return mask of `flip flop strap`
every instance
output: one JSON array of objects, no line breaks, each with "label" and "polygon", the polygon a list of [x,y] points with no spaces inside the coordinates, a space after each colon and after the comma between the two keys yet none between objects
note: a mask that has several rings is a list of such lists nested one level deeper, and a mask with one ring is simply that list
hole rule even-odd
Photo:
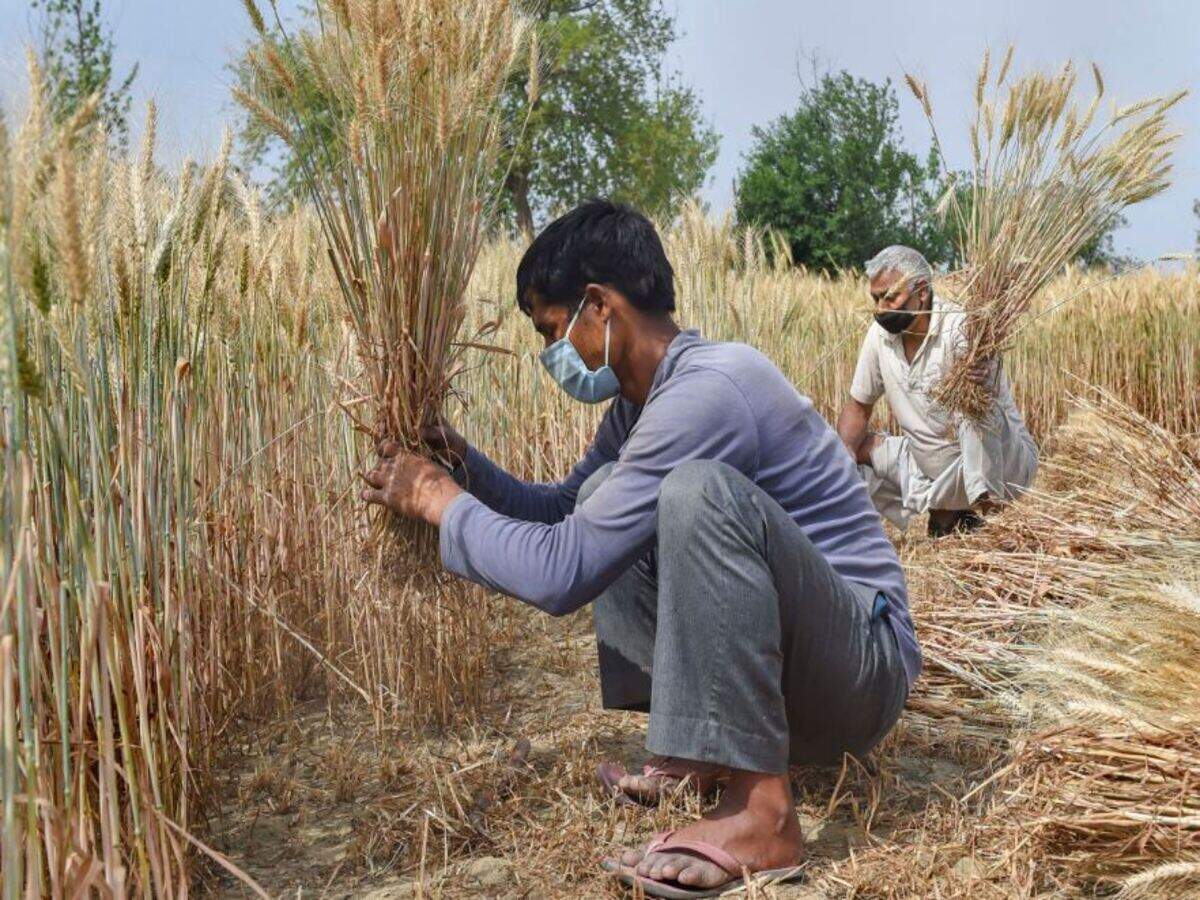
[{"label": "flip flop strap", "polygon": [[648,778],[657,777],[682,778],[691,773],[676,760],[666,757],[654,757],[651,761],[645,764],[642,770],[643,776]]},{"label": "flip flop strap", "polygon": [[706,764],[688,763],[677,759],[658,757],[643,766],[643,776],[648,778],[657,777],[675,778],[681,780],[690,776],[700,778],[718,774],[723,770],[719,767]]},{"label": "flip flop strap", "polygon": [[676,851],[689,851],[713,863],[734,877],[740,877],[744,867],[742,863],[729,853],[721,848],[707,842],[683,839],[672,839],[674,832],[666,832],[648,845],[646,853],[662,853]]}]

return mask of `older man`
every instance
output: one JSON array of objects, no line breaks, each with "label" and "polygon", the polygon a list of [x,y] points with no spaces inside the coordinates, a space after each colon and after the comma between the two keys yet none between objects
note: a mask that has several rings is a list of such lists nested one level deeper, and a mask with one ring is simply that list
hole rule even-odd
[{"label": "older man", "polygon": [[[1011,397],[1009,383],[997,360],[974,370],[975,379],[988,383],[996,403],[983,421],[975,422],[948,412],[935,401],[932,394],[964,340],[962,308],[933,292],[931,266],[917,250],[899,245],[886,248],[865,264],[876,317],[864,340],[848,398],[838,420],[837,433],[859,465],[878,511],[902,529],[914,515],[929,512],[929,534],[935,537],[980,526],[982,514],[1030,486],[1037,468],[1036,448]],[[899,437],[869,431],[873,407],[884,396],[901,430]]]}]

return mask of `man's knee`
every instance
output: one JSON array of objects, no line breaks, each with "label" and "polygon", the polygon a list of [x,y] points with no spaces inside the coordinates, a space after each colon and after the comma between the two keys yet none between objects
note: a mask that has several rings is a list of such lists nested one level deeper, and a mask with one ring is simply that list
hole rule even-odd
[{"label": "man's knee", "polygon": [[615,464],[610,462],[603,465],[596,469],[583,483],[579,489],[576,500],[576,505],[582,504],[585,500],[589,498],[610,475]]},{"label": "man's knee", "polygon": [[666,475],[661,484],[658,505],[659,522],[678,523],[691,520],[698,513],[716,508],[731,512],[745,493],[743,488],[750,483],[739,471],[725,463],[711,460],[690,460],[678,466]]},{"label": "man's knee", "polygon": [[887,477],[894,481],[899,481],[899,472],[901,460],[908,458],[910,443],[907,437],[878,432],[873,435],[875,439],[869,451],[867,465],[874,471],[882,477]]}]

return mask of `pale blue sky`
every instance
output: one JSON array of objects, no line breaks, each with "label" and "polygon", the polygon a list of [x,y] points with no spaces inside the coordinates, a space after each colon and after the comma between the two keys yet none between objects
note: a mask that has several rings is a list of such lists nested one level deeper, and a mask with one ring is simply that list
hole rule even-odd
[{"label": "pale blue sky", "polygon": [[[1186,87],[1200,95],[1200,3],[1193,0],[937,0],[841,0],[835,3],[792,0],[666,0],[685,35],[671,51],[671,62],[700,95],[706,115],[722,137],[720,158],[704,195],[716,210],[729,206],[733,181],[749,146],[751,129],[795,107],[799,70],[814,53],[831,68],[846,68],[866,78],[899,82],[907,69],[928,81],[952,165],[963,166],[971,84],[984,46],[1000,54],[1010,41],[1017,44],[1016,67],[1052,66],[1071,56],[1080,64],[1095,60],[1104,71],[1111,95],[1123,101]],[[153,93],[159,104],[161,141],[166,159],[212,155],[224,124],[233,117],[226,62],[250,31],[240,0],[105,0],[124,65],[139,60],[138,101]],[[1197,225],[1191,202],[1200,195],[1200,96],[1190,96],[1176,112],[1175,122],[1184,135],[1176,159],[1175,185],[1164,195],[1129,211],[1130,227],[1117,234],[1118,249],[1144,257],[1193,249]],[[26,0],[0,0],[0,81],[8,103],[24,84],[22,47],[30,38],[31,18]],[[929,133],[917,105],[905,91],[900,93],[902,127],[909,147],[924,154]],[[296,9],[297,0],[280,0],[281,10]]]}]

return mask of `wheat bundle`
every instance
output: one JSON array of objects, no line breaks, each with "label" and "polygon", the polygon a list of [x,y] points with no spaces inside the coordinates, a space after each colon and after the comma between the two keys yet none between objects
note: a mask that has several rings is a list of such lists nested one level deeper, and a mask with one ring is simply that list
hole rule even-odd
[{"label": "wheat bundle", "polygon": [[248,57],[256,76],[256,93],[236,92],[240,102],[293,147],[328,241],[330,256],[358,343],[374,417],[359,424],[376,441],[389,439],[416,450],[420,428],[436,420],[462,366],[462,349],[472,342],[461,337],[467,287],[495,208],[497,158],[505,135],[499,99],[518,62],[528,56],[529,21],[515,0],[321,0],[315,4],[316,31],[275,39],[252,0],[245,3],[262,42]]},{"label": "wheat bundle", "polygon": [[[1036,72],[1008,83],[1013,51],[1010,47],[994,79],[986,53],[975,84],[976,113],[970,128],[971,172],[962,180],[947,169],[949,186],[940,205],[959,233],[959,255],[963,269],[958,280],[965,311],[965,346],[935,392],[937,399],[947,408],[981,420],[991,407],[991,390],[970,378],[973,368],[1007,350],[1034,295],[1116,220],[1123,209],[1161,193],[1169,185],[1170,158],[1177,136],[1168,129],[1167,112],[1185,96],[1185,91],[1114,108],[1101,125],[1096,121],[1106,89],[1099,69],[1093,65],[1095,94],[1086,106],[1076,102],[1077,71],[1070,61],[1055,74]],[[927,87],[911,74],[906,79],[931,126],[936,147],[945,162]]]},{"label": "wheat bundle", "polygon": [[[437,421],[465,363],[466,349],[481,346],[481,332],[463,335],[468,285],[493,219],[499,185],[498,156],[507,137],[500,99],[521,61],[536,56],[529,18],[518,0],[319,0],[313,5],[315,28],[290,36],[281,25],[268,30],[253,0],[244,1],[260,40],[247,58],[254,75],[253,93],[234,92],[250,112],[291,146],[323,231],[362,368],[356,398],[342,404],[375,445],[386,440],[419,453],[421,428]],[[377,656],[378,713],[402,714],[417,722],[446,722],[477,697],[481,638],[479,602],[437,564],[437,531],[423,523],[383,515],[374,520],[390,534],[359,544],[388,623],[375,637],[387,651]]]},{"label": "wheat bundle", "polygon": [[1200,810],[1194,786],[1200,778],[1200,581],[1200,458],[1191,439],[1169,433],[1100,393],[1066,432],[1054,475],[1071,491],[1057,491],[1038,506],[1035,526],[1061,548],[1088,532],[1108,560],[1106,577],[1090,584],[1090,598],[1075,609],[1063,611],[1028,663],[1015,689],[1039,731],[1025,746],[1021,760],[1028,770],[1012,789],[1013,797],[1032,798],[1038,810],[1033,833],[1041,852],[1062,860],[1074,871],[1103,882],[1124,879],[1125,893],[1133,897],[1195,886],[1200,853]]}]

